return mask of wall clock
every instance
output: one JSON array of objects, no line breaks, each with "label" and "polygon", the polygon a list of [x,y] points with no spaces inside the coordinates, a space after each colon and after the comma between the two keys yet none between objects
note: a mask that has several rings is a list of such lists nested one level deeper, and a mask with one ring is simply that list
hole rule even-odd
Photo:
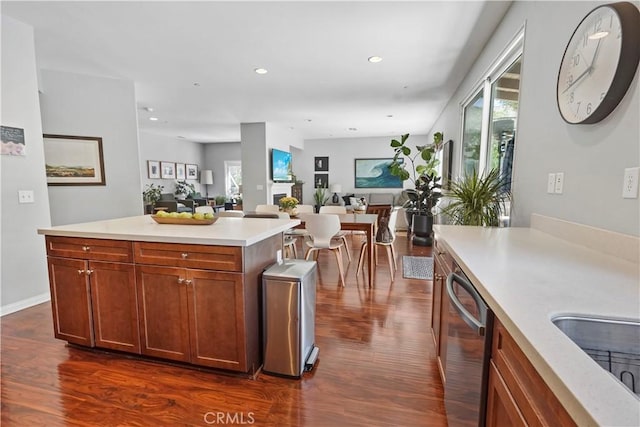
[{"label": "wall clock", "polygon": [[557,85],[557,103],[562,118],[569,124],[592,124],[601,121],[613,111],[625,95],[634,77],[640,57],[640,12],[634,4],[627,2],[620,2],[599,6],[589,12],[576,28],[567,45],[559,69]]}]

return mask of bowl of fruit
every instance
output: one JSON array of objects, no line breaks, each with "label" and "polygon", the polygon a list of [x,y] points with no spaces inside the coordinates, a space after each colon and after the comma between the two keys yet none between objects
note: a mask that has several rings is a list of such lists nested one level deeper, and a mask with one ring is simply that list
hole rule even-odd
[{"label": "bowl of fruit", "polygon": [[150,217],[157,223],[162,224],[200,225],[207,225],[212,224],[218,219],[211,213],[201,213],[197,212],[193,214],[186,212],[179,213],[177,212],[170,212],[160,211]]}]

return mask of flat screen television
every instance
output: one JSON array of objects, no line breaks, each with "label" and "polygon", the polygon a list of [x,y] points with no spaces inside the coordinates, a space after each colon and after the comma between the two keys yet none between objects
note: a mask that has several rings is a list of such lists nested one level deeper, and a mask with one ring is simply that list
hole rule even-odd
[{"label": "flat screen television", "polygon": [[291,182],[292,178],[292,174],[291,153],[283,151],[276,149],[272,149],[271,154],[271,178],[273,182]]}]

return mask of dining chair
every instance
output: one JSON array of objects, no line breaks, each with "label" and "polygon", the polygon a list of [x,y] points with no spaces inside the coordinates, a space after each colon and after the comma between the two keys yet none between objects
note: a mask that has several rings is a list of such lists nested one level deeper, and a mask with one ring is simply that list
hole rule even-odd
[{"label": "dining chair", "polygon": [[296,245],[297,237],[285,234],[283,237],[283,254],[284,258],[294,259],[298,258],[297,249]]},{"label": "dining chair", "polygon": [[[346,207],[342,206],[321,206],[319,210],[319,214],[333,214],[337,215],[342,214],[347,214]],[[351,261],[352,259],[348,243],[346,239],[347,233],[341,230],[339,230],[334,237],[342,240],[344,244],[347,254],[348,260]]]},{"label": "dining chair", "polygon": [[279,206],[274,204],[260,204],[256,206],[255,211],[255,212],[262,213],[279,213],[280,211]]},{"label": "dining chair", "polygon": [[298,215],[299,214],[314,213],[314,209],[313,205],[308,205],[300,204],[296,207]]},{"label": "dining chair", "polygon": [[[391,237],[390,242],[381,242],[374,239],[374,249],[379,246],[385,247],[387,255],[390,273],[392,282],[394,279],[394,273],[397,268],[396,253],[393,245],[396,236],[395,231],[395,227],[399,208],[391,210],[389,215],[388,226]],[[356,273],[356,277],[362,272],[362,268],[365,255],[367,251],[367,242],[365,239],[361,246],[359,258]]]},{"label": "dining chair", "polygon": [[334,239],[335,234],[339,231],[341,226],[339,218],[335,215],[307,214],[305,217],[305,226],[311,238],[305,242],[308,247],[304,259],[309,260],[313,257],[317,259],[318,252],[322,250],[328,250],[333,252],[337,261],[340,278],[340,283],[345,287],[344,271],[342,259],[342,248],[345,243],[341,240]]},{"label": "dining chair", "polygon": [[242,217],[244,216],[244,212],[239,210],[224,210],[226,211],[221,211],[216,214],[216,216],[221,217]]}]

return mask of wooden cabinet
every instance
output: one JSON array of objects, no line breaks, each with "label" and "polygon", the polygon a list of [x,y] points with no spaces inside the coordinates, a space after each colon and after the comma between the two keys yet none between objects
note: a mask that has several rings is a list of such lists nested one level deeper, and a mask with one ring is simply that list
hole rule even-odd
[{"label": "wooden cabinet", "polygon": [[142,265],[137,268],[137,279],[139,299],[140,325],[142,340],[142,353],[151,356],[187,362],[205,366],[243,371],[247,370],[246,354],[243,350],[245,325],[243,311],[242,274],[146,265]]},{"label": "wooden cabinet", "polygon": [[500,322],[496,319],[494,326],[488,388],[486,426],[491,427],[510,425],[517,426],[540,425],[577,426],[519,347]]},{"label": "wooden cabinet", "polygon": [[449,303],[448,296],[446,292],[446,282],[447,276],[451,273],[453,266],[453,259],[441,242],[436,240],[434,246],[434,273],[432,303],[432,314],[431,325],[436,351],[438,367],[443,384],[446,382],[445,372],[446,358],[446,339],[448,331],[448,309]]},{"label": "wooden cabinet", "polygon": [[134,267],[131,263],[113,261],[132,261],[131,244],[127,242],[106,240],[56,237],[46,237],[55,336],[69,342],[90,347],[99,347],[136,353],[140,353]]},{"label": "wooden cabinet", "polygon": [[299,204],[303,204],[303,185],[301,184],[294,184],[291,188],[291,193],[292,197],[294,197],[301,203]]}]

